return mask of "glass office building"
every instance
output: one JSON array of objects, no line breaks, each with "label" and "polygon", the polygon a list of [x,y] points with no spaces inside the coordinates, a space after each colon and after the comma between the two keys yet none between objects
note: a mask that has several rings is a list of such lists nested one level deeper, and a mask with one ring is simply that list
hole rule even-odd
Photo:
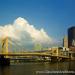
[{"label": "glass office building", "polygon": [[70,27],[68,30],[68,47],[70,48],[71,47],[75,47],[75,27]]}]

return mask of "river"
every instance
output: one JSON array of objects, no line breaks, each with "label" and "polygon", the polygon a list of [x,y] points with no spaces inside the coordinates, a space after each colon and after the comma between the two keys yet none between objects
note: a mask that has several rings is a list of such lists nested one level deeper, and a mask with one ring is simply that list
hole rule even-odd
[{"label": "river", "polygon": [[[75,61],[71,61],[69,62],[30,62],[15,64],[17,63],[13,64],[9,65],[11,66],[1,67],[0,65],[0,75],[59,75],[57,74],[62,75],[64,75],[62,74],[67,75],[71,75],[71,73],[74,74],[75,68]],[[66,73],[66,71],[68,72],[70,73]]]}]

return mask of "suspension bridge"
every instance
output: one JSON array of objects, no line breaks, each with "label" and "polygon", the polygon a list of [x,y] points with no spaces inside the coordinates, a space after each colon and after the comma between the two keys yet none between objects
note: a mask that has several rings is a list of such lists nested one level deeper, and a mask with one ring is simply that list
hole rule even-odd
[{"label": "suspension bridge", "polygon": [[[2,52],[0,54],[0,64],[3,65],[9,65],[10,63],[10,57],[13,56],[11,57],[16,56],[29,56],[36,57],[34,56],[45,58],[46,57],[50,57],[51,60],[56,60],[54,59],[59,60],[60,58],[63,59],[70,59],[70,57],[68,56],[60,55],[62,56],[54,55],[53,55],[47,52],[31,52],[19,53],[15,52],[17,53],[9,53],[8,48],[8,37],[4,38],[3,37],[1,45],[2,49]],[[21,57],[20,59],[22,59]]]}]

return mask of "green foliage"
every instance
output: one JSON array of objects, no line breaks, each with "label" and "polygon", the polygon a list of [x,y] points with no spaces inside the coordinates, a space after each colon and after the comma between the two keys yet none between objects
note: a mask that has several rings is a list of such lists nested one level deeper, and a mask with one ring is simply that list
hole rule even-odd
[{"label": "green foliage", "polygon": [[42,48],[41,44],[35,44],[34,49],[35,50],[41,50]]}]

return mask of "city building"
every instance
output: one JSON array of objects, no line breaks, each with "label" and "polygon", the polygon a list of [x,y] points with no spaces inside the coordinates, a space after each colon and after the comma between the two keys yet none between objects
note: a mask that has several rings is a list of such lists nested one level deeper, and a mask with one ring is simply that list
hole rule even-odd
[{"label": "city building", "polygon": [[66,35],[63,39],[63,47],[69,48],[68,47],[68,37]]},{"label": "city building", "polygon": [[70,49],[71,58],[74,60],[75,60],[75,26],[71,27],[68,29],[68,46]]},{"label": "city building", "polygon": [[68,47],[70,48],[71,47],[75,47],[75,27],[70,27],[68,30]]}]

